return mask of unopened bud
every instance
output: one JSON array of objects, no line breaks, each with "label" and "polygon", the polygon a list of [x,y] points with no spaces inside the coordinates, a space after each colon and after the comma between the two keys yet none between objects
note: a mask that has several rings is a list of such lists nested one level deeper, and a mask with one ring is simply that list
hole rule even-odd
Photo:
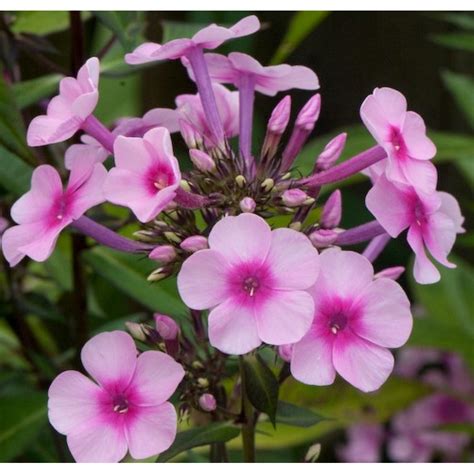
[{"label": "unopened bud", "polygon": [[202,144],[202,139],[196,129],[190,123],[185,120],[179,120],[180,131],[183,138],[188,148],[196,148]]},{"label": "unopened bud", "polygon": [[285,191],[282,195],[282,201],[286,206],[291,207],[297,207],[302,205],[310,197],[302,190],[297,188],[293,188]]},{"label": "unopened bud", "polygon": [[290,362],[292,354],[293,346],[292,344],[283,344],[285,345],[278,346],[278,353],[281,359],[282,359],[286,362]]},{"label": "unopened bud", "polygon": [[128,331],[133,338],[139,341],[146,342],[147,338],[146,334],[143,329],[143,327],[141,324],[134,322],[125,322],[125,325]]},{"label": "unopened bud", "polygon": [[206,153],[200,150],[196,149],[191,149],[189,152],[190,158],[196,168],[203,172],[212,172],[216,167],[214,160]]},{"label": "unopened bud", "polygon": [[150,252],[148,256],[150,259],[164,263],[168,263],[174,261],[176,257],[176,251],[174,247],[170,245],[162,245],[164,246],[159,246],[154,249]]},{"label": "unopened bud", "polygon": [[396,266],[394,267],[390,267],[383,270],[379,272],[374,275],[374,279],[383,278],[388,278],[394,280],[396,280],[404,273],[405,269],[403,266]]},{"label": "unopened bud", "polygon": [[192,363],[192,367],[195,369],[199,369],[198,370],[204,369],[204,365],[199,361],[195,361]]},{"label": "unopened bud", "polygon": [[319,94],[317,94],[312,97],[309,100],[304,106],[299,113],[296,119],[295,124],[296,127],[303,129],[307,131],[312,131],[316,122],[319,117],[321,106],[321,98]]},{"label": "unopened bud", "polygon": [[342,133],[331,140],[325,147],[318,157],[316,162],[316,166],[317,170],[325,170],[333,166],[334,164],[339,158],[344,148],[346,141],[347,135],[346,133]]},{"label": "unopened bud", "polygon": [[187,192],[191,192],[191,188],[190,185],[187,180],[182,179],[180,182],[180,188]]},{"label": "unopened bud", "polygon": [[153,242],[156,240],[156,236],[153,232],[149,231],[141,230],[133,233],[133,236],[137,238],[143,242]]},{"label": "unopened bud", "polygon": [[330,196],[326,202],[324,206],[322,214],[320,220],[320,224],[323,228],[330,229],[334,228],[338,226],[341,220],[342,212],[342,196],[340,190],[335,190]]},{"label": "unopened bud", "polygon": [[209,382],[208,379],[200,377],[197,380],[198,385],[202,388],[207,388],[209,386]]},{"label": "unopened bud", "polygon": [[289,228],[296,231],[301,231],[302,227],[302,222],[298,221],[297,221],[290,223]]},{"label": "unopened bud", "polygon": [[313,232],[308,236],[314,247],[321,248],[327,247],[333,244],[336,240],[338,236],[337,232],[331,229],[318,229]]},{"label": "unopened bud", "polygon": [[316,462],[318,459],[320,455],[321,451],[321,445],[320,443],[316,443],[309,448],[305,456],[305,462],[312,463]]},{"label": "unopened bud", "polygon": [[163,266],[162,267],[155,270],[147,276],[147,281],[152,282],[160,281],[170,275],[168,273]]},{"label": "unopened bud", "polygon": [[167,341],[168,340],[173,340],[177,338],[180,332],[179,326],[177,324],[171,317],[159,313],[155,313],[154,316],[156,330],[163,340]]},{"label": "unopened bud", "polygon": [[267,178],[261,183],[261,187],[265,192],[269,192],[274,186],[274,180],[271,178]]},{"label": "unopened bud", "polygon": [[245,197],[240,201],[239,205],[242,212],[247,213],[253,213],[256,207],[256,203],[255,203],[254,199],[253,199],[249,197]]},{"label": "unopened bud", "polygon": [[163,234],[167,240],[171,242],[178,243],[178,245],[181,241],[181,238],[175,233],[171,231],[167,231],[163,233]]},{"label": "unopened bud", "polygon": [[289,121],[291,110],[291,98],[288,94],[279,102],[273,110],[270,118],[268,122],[268,130],[275,134],[282,135],[287,127]]},{"label": "unopened bud", "polygon": [[187,238],[181,242],[180,247],[187,252],[191,253],[208,248],[208,241],[206,237],[199,235],[194,235],[196,236],[191,236]]},{"label": "unopened bud", "polygon": [[240,188],[243,188],[246,184],[246,180],[244,176],[243,175],[239,175],[235,177],[235,180],[237,184]]},{"label": "unopened bud", "polygon": [[201,409],[207,412],[211,412],[215,410],[217,406],[217,403],[215,398],[212,394],[208,393],[204,393],[206,394],[201,395],[199,399],[199,405]]}]

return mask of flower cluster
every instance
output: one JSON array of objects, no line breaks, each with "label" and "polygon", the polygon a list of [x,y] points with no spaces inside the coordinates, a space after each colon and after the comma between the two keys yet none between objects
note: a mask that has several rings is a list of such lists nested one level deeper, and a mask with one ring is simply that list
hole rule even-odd
[{"label": "flower cluster", "polygon": [[[64,189],[58,171],[44,164],[33,172],[31,190],[15,203],[10,214],[17,225],[7,228],[2,237],[3,254],[13,267],[26,256],[41,262],[50,257],[60,232],[69,226],[109,248],[148,256],[158,267],[147,277],[152,283],[177,274],[178,291],[189,310],[195,332],[193,339],[182,333],[174,321],[166,315],[155,315],[155,327],[131,322],[126,326],[134,338],[153,349],[138,356],[132,339],[124,332],[102,333],[83,346],[82,363],[98,385],[73,370],[61,374],[50,388],[49,417],[55,429],[66,435],[71,452],[77,461],[119,461],[128,451],[138,459],[161,453],[171,445],[176,431],[176,412],[167,400],[180,383],[181,414],[190,408],[213,413],[225,397],[219,396],[226,355],[243,355],[265,345],[275,347],[297,380],[307,384],[330,385],[337,374],[362,391],[378,390],[393,370],[394,360],[389,349],[404,345],[412,328],[411,303],[396,280],[404,269],[396,266],[374,274],[373,263],[390,239],[408,228],[408,242],[416,254],[415,279],[421,283],[433,283],[440,275],[425,253],[425,246],[442,265],[453,266],[446,258],[464,221],[455,198],[436,189],[435,147],[426,135],[422,117],[408,110],[402,94],[390,88],[377,89],[363,103],[360,116],[379,144],[339,164],[347,134],[336,135],[320,153],[309,176],[300,177],[294,163],[315,126],[321,111],[321,95],[313,94],[298,113],[285,145],[281,142],[290,122],[291,98],[285,95],[276,105],[268,121],[265,138],[258,152],[252,145],[255,92],[270,96],[295,88],[312,91],[319,89],[318,76],[305,66],[264,66],[248,55],[207,53],[229,40],[254,33],[261,25],[253,15],[228,28],[210,24],[190,38],[174,40],[165,44],[145,43],[124,57],[129,65],[179,59],[196,85],[197,93],[177,96],[175,109],[154,108],[140,118],[119,118],[111,131],[92,114],[98,101],[99,59],[90,58],[75,77],[61,80],[59,95],[51,100],[45,114],[31,121],[27,137],[29,146],[43,146],[63,141],[82,131],[81,143],[72,144],[65,153],[64,170],[69,171],[69,181]],[[377,220],[349,229],[341,228],[342,196],[338,188],[321,204],[322,188],[361,172],[369,173],[373,184],[365,203]],[[104,201],[128,208],[142,226],[131,241],[84,214]],[[171,135],[180,131],[194,168],[184,172],[175,156]],[[369,241],[363,254],[342,248]],[[202,363],[196,345],[209,344]],[[230,138],[237,136],[239,147],[233,147]],[[202,311],[209,310],[207,324]]]}]

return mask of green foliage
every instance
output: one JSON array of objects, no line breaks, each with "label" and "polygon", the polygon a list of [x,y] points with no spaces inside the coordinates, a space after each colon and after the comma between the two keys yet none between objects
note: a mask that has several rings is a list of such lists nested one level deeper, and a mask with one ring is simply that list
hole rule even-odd
[{"label": "green foliage", "polygon": [[297,426],[305,428],[316,425],[318,423],[325,420],[326,418],[308,409],[285,402],[279,400],[276,415],[276,422],[286,424],[286,425]]},{"label": "green foliage", "polygon": [[195,23],[184,22],[176,21],[162,21],[162,26],[163,32],[162,43],[181,38],[190,38],[196,33],[203,28],[207,26],[207,24]]},{"label": "green foliage", "polygon": [[92,14],[97,17],[117,38],[122,46],[124,51],[127,52],[137,45],[140,36],[144,27],[144,12],[128,12],[106,11],[96,11]]},{"label": "green foliage", "polygon": [[[69,27],[69,12],[65,11],[18,11],[14,13],[15,18],[11,28],[14,33],[26,33],[40,35],[47,35],[65,30]],[[81,18],[84,21],[90,17],[89,12],[81,12]]]},{"label": "green foliage", "polygon": [[431,37],[434,42],[443,46],[453,49],[468,51],[474,52],[474,34],[461,32],[457,32],[455,33],[450,33],[435,35]]}]

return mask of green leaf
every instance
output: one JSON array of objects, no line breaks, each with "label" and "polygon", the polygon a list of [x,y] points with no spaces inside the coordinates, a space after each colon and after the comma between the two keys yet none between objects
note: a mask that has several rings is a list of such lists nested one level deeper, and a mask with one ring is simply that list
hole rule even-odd
[{"label": "green leaf", "polygon": [[415,320],[412,334],[409,342],[414,345],[433,347],[456,352],[462,355],[474,371],[474,353],[473,349],[474,333],[474,294],[472,290],[474,286],[474,270],[468,263],[455,258],[450,259],[457,264],[457,269],[448,269],[444,267],[438,267],[441,274],[441,279],[438,283],[431,285],[418,285],[412,277],[410,282],[416,301],[423,309],[423,314]]},{"label": "green leaf", "polygon": [[279,401],[278,404],[276,416],[276,421],[283,424],[302,427],[310,427],[322,421],[326,420],[326,418],[304,407],[297,406],[287,402]]},{"label": "green leaf", "polygon": [[143,260],[138,256],[123,255],[103,247],[97,247],[85,253],[84,258],[94,271],[123,292],[152,311],[158,311],[172,315],[178,320],[183,320],[183,315],[187,312],[177,293],[175,279],[171,278],[156,284],[150,283],[145,279],[154,268],[153,263]]},{"label": "green leaf", "polygon": [[277,64],[283,62],[298,46],[329,14],[331,12],[323,11],[301,11],[294,14],[292,18],[287,31],[282,41],[274,55],[271,61],[272,64]]},{"label": "green leaf", "polygon": [[208,25],[207,24],[184,22],[174,21],[170,21],[166,20],[161,22],[163,31],[162,44],[175,39],[186,38],[190,38],[196,33],[200,30]]},{"label": "green leaf", "polygon": [[461,50],[472,52],[474,52],[474,33],[465,33],[461,32],[459,33],[449,33],[436,35],[432,35],[431,39],[436,43],[449,48]]},{"label": "green leaf", "polygon": [[214,423],[206,426],[205,427],[195,428],[178,433],[172,446],[166,451],[159,455],[158,462],[166,462],[182,452],[201,446],[221,442],[225,443],[236,437],[240,434],[240,428],[224,423]]},{"label": "green leaf", "polygon": [[474,30],[474,16],[469,13],[456,13],[448,13],[438,16],[443,20],[451,23],[461,28],[467,29]]},{"label": "green leaf", "polygon": [[273,373],[260,356],[257,354],[244,356],[242,360],[245,380],[245,388],[247,396],[252,405],[258,410],[268,415],[273,425],[275,425],[278,400],[279,386],[278,381]]},{"label": "green leaf", "polygon": [[19,395],[0,397],[0,462],[5,462],[10,461],[23,452],[33,441],[47,421],[47,416],[46,395],[41,393],[32,393],[25,395]]},{"label": "green leaf", "polygon": [[50,74],[33,79],[16,83],[12,87],[19,109],[23,109],[34,104],[43,99],[51,96],[57,91],[59,83],[63,76],[59,74]]},{"label": "green leaf", "polygon": [[[18,11],[14,13],[15,18],[11,28],[14,33],[26,33],[40,35],[47,35],[65,30],[69,28],[69,11]],[[83,21],[87,20],[90,16],[90,12],[81,12],[81,17]]]},{"label": "green leaf", "polygon": [[9,191],[16,195],[22,194],[28,190],[30,183],[32,172],[32,168],[23,161],[16,155],[12,153],[0,145],[0,185]]},{"label": "green leaf", "polygon": [[446,86],[453,96],[456,103],[467,119],[471,128],[474,129],[474,79],[466,75],[448,71],[442,71],[442,78]]},{"label": "green leaf", "polygon": [[128,33],[128,19],[125,12],[109,11],[96,11],[92,14],[97,17],[108,29],[114,33],[117,38],[125,51],[129,51],[133,46],[133,40]]}]

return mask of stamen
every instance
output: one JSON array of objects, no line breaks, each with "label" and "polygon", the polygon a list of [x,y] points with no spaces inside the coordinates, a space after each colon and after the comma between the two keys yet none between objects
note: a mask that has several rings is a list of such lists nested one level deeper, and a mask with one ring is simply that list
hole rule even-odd
[{"label": "stamen", "polygon": [[243,288],[252,298],[255,294],[257,289],[259,288],[260,284],[257,278],[253,277],[248,277],[244,280],[243,284]]},{"label": "stamen", "polygon": [[64,216],[61,214],[59,214],[56,216],[58,220],[62,220]]},{"label": "stamen", "polygon": [[113,411],[117,413],[122,414],[127,413],[129,407],[127,399],[122,395],[118,395],[114,398],[113,403]]}]

